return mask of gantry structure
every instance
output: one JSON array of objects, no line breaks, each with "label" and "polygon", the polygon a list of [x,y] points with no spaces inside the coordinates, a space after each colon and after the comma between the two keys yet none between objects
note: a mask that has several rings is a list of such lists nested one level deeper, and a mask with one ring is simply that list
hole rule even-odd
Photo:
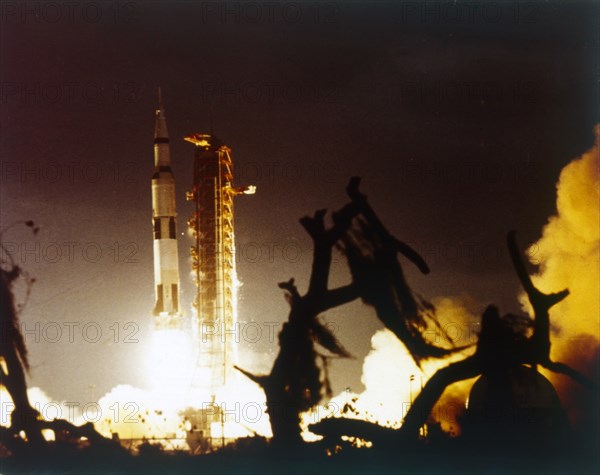
[{"label": "gantry structure", "polygon": [[192,269],[195,278],[196,292],[193,304],[195,311],[194,329],[199,340],[200,348],[198,365],[203,379],[202,385],[213,391],[229,382],[237,356],[237,292],[238,282],[236,272],[233,200],[236,195],[254,193],[255,187],[233,187],[233,165],[231,149],[212,134],[197,133],[184,138],[195,146],[193,186],[186,198],[195,203],[195,211],[187,223],[194,239],[194,244],[191,249]]}]

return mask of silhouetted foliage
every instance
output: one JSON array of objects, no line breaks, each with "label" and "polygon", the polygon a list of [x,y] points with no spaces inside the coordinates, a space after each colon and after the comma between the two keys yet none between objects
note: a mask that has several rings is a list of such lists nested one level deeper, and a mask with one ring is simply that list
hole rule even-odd
[{"label": "silhouetted foliage", "polygon": [[[27,287],[25,302],[29,296],[34,279],[13,262],[12,258],[1,243],[3,257],[8,257],[8,262],[2,262],[0,270],[0,356],[5,364],[0,366],[0,384],[4,386],[13,400],[14,409],[11,415],[11,424],[9,428],[0,427],[0,443],[13,454],[27,453],[31,450],[35,451],[49,445],[42,434],[42,430],[49,429],[54,432],[57,443],[63,442],[67,444],[84,437],[92,444],[118,446],[97,432],[91,422],[81,426],[76,426],[62,419],[57,419],[50,421],[43,420],[39,413],[31,406],[27,393],[25,371],[29,369],[26,345],[19,327],[18,314],[13,292],[13,285],[20,278],[24,279]],[[23,223],[37,235],[38,229],[32,221]],[[21,437],[21,432],[25,432],[25,438]],[[12,226],[8,226],[3,233]]]},{"label": "silhouetted foliage", "polygon": [[424,336],[429,324],[433,324],[447,341],[452,341],[437,321],[433,304],[414,293],[407,283],[397,257],[399,253],[412,262],[423,274],[429,274],[429,268],[423,258],[407,244],[392,236],[379,219],[363,194],[358,191],[359,179],[354,177],[347,188],[348,194],[360,212],[353,224],[340,240],[340,247],[346,256],[354,281],[359,285],[361,298],[364,303],[375,308],[378,319],[403,342],[417,364],[424,358],[441,358],[463,348],[442,348],[428,342]]},{"label": "silhouetted foliage", "polygon": [[[1,442],[11,451],[20,446],[19,441],[13,441],[22,429],[27,435],[28,440],[31,444],[38,445],[44,440],[37,426],[38,413],[31,406],[27,394],[25,371],[29,369],[26,346],[19,327],[18,316],[12,290],[13,285],[21,276],[25,279],[27,287],[27,297],[33,281],[21,268],[14,263],[11,256],[2,245],[2,254],[8,258],[8,262],[3,262],[0,271],[0,354],[6,366],[0,365],[0,384],[4,386],[13,400],[14,408],[11,419],[11,430],[0,428]],[[32,221],[24,223],[38,233]]]},{"label": "silhouetted foliage", "polygon": [[[427,342],[422,333],[427,329],[426,318],[437,324],[434,306],[423,299],[416,297],[407,284],[397,259],[397,253],[403,253],[425,273],[429,272],[426,262],[409,246],[390,235],[381,223],[363,195],[358,191],[359,179],[354,177],[346,188],[351,202],[332,215],[334,225],[327,229],[324,220],[327,210],[319,210],[311,217],[304,217],[299,221],[312,239],[314,247],[312,268],[308,292],[301,296],[293,279],[278,285],[286,291],[291,308],[288,319],[279,335],[280,350],[269,375],[257,376],[237,368],[264,388],[266,396],[274,443],[296,444],[300,442],[300,414],[317,404],[324,395],[332,395],[327,376],[327,357],[317,353],[314,344],[318,343],[337,357],[350,357],[348,353],[331,332],[319,322],[318,315],[326,310],[349,302],[360,297],[365,303],[374,306],[381,321],[403,341],[417,362],[426,357],[441,357],[458,350],[437,347]],[[332,248],[337,245],[346,253],[353,280],[351,284],[332,290],[328,289],[328,280],[331,262]],[[316,362],[319,355],[323,362],[321,369]]]},{"label": "silhouetted foliage", "polygon": [[[515,233],[511,231],[506,238],[513,265],[533,308],[535,318],[509,314],[501,317],[497,308],[490,304],[483,314],[480,333],[475,354],[439,370],[429,380],[412,405],[399,431],[385,429],[371,423],[346,419],[329,419],[310,426],[311,431],[339,440],[342,435],[358,437],[374,441],[383,446],[398,442],[390,440],[390,433],[400,434],[402,441],[417,440],[421,429],[427,422],[434,406],[447,386],[455,382],[483,375],[489,378],[496,405],[518,411],[510,391],[510,377],[524,378],[538,385],[542,384],[535,377],[538,364],[552,371],[563,373],[589,388],[594,385],[586,377],[568,366],[550,359],[549,309],[568,295],[568,289],[552,294],[544,294],[534,287],[527,273],[516,242]],[[424,332],[431,323],[444,335],[436,318],[434,306],[412,291],[407,283],[397,257],[401,253],[426,274],[430,271],[427,264],[413,249],[389,233],[358,189],[358,179],[352,179],[347,189],[348,193],[356,207],[352,222],[337,244],[346,256],[355,286],[363,302],[375,308],[378,317],[403,343],[418,365],[423,358],[437,357],[442,358],[465,348],[443,348],[433,345],[424,338]],[[551,415],[554,430],[564,435],[565,417],[558,402],[555,408],[546,410],[545,417]],[[531,369],[522,370],[523,365],[530,365]],[[533,411],[528,409],[523,413],[531,415]],[[507,433],[519,426],[510,426]],[[522,430],[525,435],[533,433]]]},{"label": "silhouetted foliage", "polygon": [[482,316],[481,330],[475,354],[465,359],[438,370],[427,383],[414,402],[404,421],[400,431],[403,437],[416,437],[419,429],[425,422],[435,403],[442,394],[445,388],[452,383],[481,375],[490,375],[495,379],[501,378],[508,379],[507,373],[528,363],[534,371],[538,364],[552,371],[562,373],[589,388],[593,388],[594,384],[579,372],[562,363],[550,361],[550,337],[549,308],[566,298],[569,293],[567,289],[551,294],[544,294],[534,286],[527,272],[516,242],[515,234],[512,230],[507,237],[508,248],[515,269],[534,311],[533,334],[529,337],[524,336],[522,324],[514,326],[514,322],[520,320],[511,315],[502,319],[496,306],[489,305]]},{"label": "silhouetted foliage", "polygon": [[322,359],[326,371],[328,356],[318,354],[315,348],[316,342],[338,358],[351,356],[329,329],[318,321],[319,314],[329,309],[351,301],[358,297],[356,286],[352,284],[335,289],[328,289],[328,280],[333,247],[348,227],[352,216],[356,213],[356,206],[349,204],[337,213],[334,225],[327,229],[325,223],[326,210],[319,210],[311,217],[303,217],[300,222],[312,239],[314,247],[312,269],[308,291],[305,295],[300,295],[293,279],[280,283],[279,287],[287,291],[286,297],[291,307],[289,316],[279,335],[279,343],[280,349],[269,375],[257,376],[238,368],[243,373],[262,386],[266,394],[268,409],[273,435],[273,443],[293,446],[301,443],[300,430],[300,414],[317,404],[325,394],[332,395],[326,372],[321,378],[321,370],[317,363],[317,356]]}]

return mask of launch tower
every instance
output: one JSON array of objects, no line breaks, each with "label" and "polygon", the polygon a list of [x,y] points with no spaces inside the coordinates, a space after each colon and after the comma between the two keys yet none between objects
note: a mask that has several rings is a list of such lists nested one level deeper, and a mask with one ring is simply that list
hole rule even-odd
[{"label": "launch tower", "polygon": [[237,282],[235,260],[233,198],[239,194],[252,194],[256,190],[254,186],[238,188],[233,187],[233,165],[230,148],[213,135],[197,133],[184,138],[195,145],[194,175],[192,191],[187,193],[187,199],[195,203],[195,211],[188,223],[196,242],[191,250],[193,271],[197,290],[194,302],[196,313],[195,329],[200,339],[200,349],[199,366],[207,388],[213,390],[226,384],[229,378],[236,360],[236,347],[235,342],[237,331],[236,298]]}]

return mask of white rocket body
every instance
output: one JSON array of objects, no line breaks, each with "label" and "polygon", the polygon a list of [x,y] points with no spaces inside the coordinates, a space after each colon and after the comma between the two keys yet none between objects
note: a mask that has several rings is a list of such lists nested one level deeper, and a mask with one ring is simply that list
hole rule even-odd
[{"label": "white rocket body", "polygon": [[153,314],[157,317],[157,325],[161,327],[177,327],[180,323],[180,288],[178,258],[175,191],[174,179],[171,168],[169,140],[164,109],[160,100],[159,108],[156,112],[156,118],[154,140],[154,172],[152,178],[152,202],[154,266],[155,288],[156,301]]}]

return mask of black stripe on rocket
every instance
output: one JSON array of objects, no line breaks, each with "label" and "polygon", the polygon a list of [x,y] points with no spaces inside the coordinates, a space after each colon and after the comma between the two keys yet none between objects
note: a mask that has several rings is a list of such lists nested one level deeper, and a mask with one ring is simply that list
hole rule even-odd
[{"label": "black stripe on rocket", "polygon": [[172,175],[172,170],[170,166],[159,166],[161,167],[156,167],[152,176],[152,180],[160,178],[160,175],[164,173],[164,174],[168,174]]},{"label": "black stripe on rocket", "polygon": [[[175,217],[153,217],[154,240],[161,239],[176,239],[176,230]],[[168,230],[168,232],[162,232]]]}]

